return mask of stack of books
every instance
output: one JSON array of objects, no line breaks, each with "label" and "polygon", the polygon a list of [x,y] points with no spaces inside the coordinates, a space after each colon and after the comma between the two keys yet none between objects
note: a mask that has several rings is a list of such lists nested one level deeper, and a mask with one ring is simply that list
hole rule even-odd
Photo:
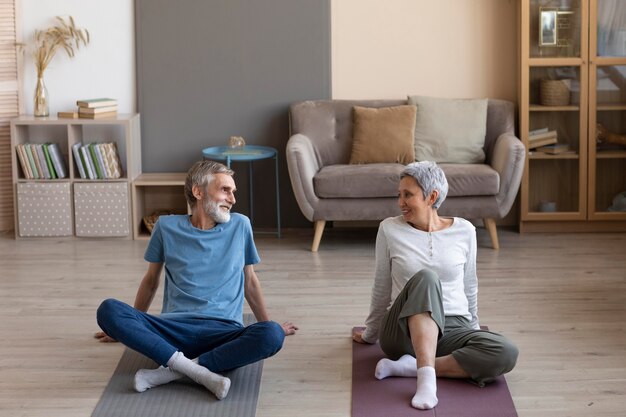
[{"label": "stack of books", "polygon": [[94,98],[96,99],[79,100],[77,101],[78,111],[78,118],[95,119],[113,117],[117,116],[117,100],[109,98]]},{"label": "stack of books", "polygon": [[82,179],[113,179],[120,178],[123,174],[123,172],[117,148],[115,143],[94,143],[89,144],[75,143],[72,147],[74,158],[79,174]]},{"label": "stack of books", "polygon": [[557,143],[557,130],[550,130],[547,128],[545,128],[534,130],[529,132],[528,143],[529,141],[529,149],[534,149],[545,146],[550,145]]},{"label": "stack of books", "polygon": [[58,144],[54,143],[34,144],[27,144],[22,144],[16,145],[17,156],[25,178],[28,179],[51,179],[64,178],[67,176],[67,172],[64,158],[61,154]]}]

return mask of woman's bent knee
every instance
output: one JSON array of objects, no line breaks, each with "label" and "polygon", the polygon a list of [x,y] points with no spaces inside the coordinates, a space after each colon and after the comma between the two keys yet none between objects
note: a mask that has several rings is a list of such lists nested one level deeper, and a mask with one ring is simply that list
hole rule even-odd
[{"label": "woman's bent knee", "polygon": [[502,372],[500,373],[504,374],[511,371],[515,367],[519,353],[519,350],[515,344],[509,340],[505,339],[502,344],[501,352],[499,360],[499,365]]},{"label": "woman's bent knee", "polygon": [[491,370],[488,374],[494,378],[509,372],[515,367],[519,353],[517,346],[512,342],[503,336],[500,339],[494,347],[493,354],[488,364],[485,364],[487,368]]},{"label": "woman's bent knee", "polygon": [[419,284],[424,285],[439,285],[439,278],[436,272],[428,268],[424,268],[416,273],[407,283],[406,285],[414,286]]}]

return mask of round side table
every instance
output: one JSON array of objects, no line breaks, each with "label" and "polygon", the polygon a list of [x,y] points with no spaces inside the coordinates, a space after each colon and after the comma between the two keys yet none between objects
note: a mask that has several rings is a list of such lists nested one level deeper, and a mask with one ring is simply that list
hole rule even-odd
[{"label": "round side table", "polygon": [[280,210],[279,183],[278,153],[276,149],[268,146],[246,145],[240,148],[231,148],[227,146],[220,146],[208,147],[202,150],[203,157],[210,160],[225,161],[229,169],[232,161],[248,162],[249,186],[249,210],[251,224],[254,220],[253,182],[253,162],[258,160],[269,159],[274,159],[275,167],[276,216],[276,234],[280,239],[281,235]]}]

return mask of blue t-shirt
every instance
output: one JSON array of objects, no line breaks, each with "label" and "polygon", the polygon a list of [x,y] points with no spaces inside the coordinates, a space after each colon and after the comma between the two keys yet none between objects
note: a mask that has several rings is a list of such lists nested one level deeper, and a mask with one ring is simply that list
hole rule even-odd
[{"label": "blue t-shirt", "polygon": [[235,321],[242,324],[244,292],[244,265],[258,264],[260,260],[255,246],[249,218],[232,212],[230,222],[218,224],[210,230],[202,230],[192,226],[189,215],[177,215],[161,216],[156,223],[144,257],[147,262],[164,263],[165,275],[165,286],[161,317],[184,317],[215,318]]}]

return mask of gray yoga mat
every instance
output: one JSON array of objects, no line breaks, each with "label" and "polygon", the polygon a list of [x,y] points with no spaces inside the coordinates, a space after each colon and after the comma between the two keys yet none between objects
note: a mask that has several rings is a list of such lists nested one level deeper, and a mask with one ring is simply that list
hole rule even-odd
[{"label": "gray yoga mat", "polygon": [[[143,368],[153,369],[159,366],[155,362],[132,350],[126,349],[116,369],[91,417],[170,417],[174,416],[185,417],[255,417],[263,365],[263,360],[224,374],[231,379],[231,387],[226,398],[220,401],[203,386],[197,384],[186,378],[153,388],[141,393],[136,392],[133,387],[133,381],[136,370]],[[243,321],[247,324],[255,321],[251,316],[245,315]]]}]

